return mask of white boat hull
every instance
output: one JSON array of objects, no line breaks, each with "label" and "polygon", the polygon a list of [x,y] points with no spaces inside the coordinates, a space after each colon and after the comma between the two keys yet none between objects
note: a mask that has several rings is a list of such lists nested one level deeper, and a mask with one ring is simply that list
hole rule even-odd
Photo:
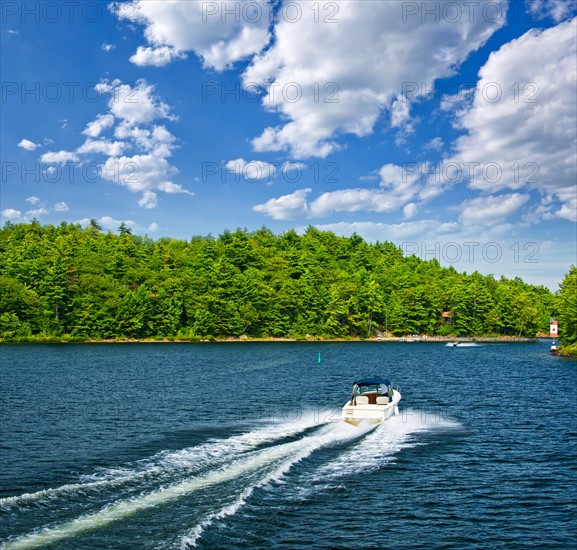
[{"label": "white boat hull", "polygon": [[375,423],[379,423],[383,422],[392,416],[399,414],[398,404],[401,399],[401,394],[397,390],[393,390],[393,397],[391,402],[385,405],[367,404],[361,404],[353,405],[349,400],[342,409],[342,420],[350,424],[357,425],[362,422]]}]

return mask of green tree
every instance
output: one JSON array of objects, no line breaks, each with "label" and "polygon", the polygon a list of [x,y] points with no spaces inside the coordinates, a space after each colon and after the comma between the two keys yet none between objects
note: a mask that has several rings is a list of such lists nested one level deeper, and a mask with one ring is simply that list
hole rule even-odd
[{"label": "green tree", "polygon": [[561,283],[557,301],[559,328],[560,335],[563,346],[573,345],[577,344],[577,268],[573,265],[565,276],[563,282]]}]

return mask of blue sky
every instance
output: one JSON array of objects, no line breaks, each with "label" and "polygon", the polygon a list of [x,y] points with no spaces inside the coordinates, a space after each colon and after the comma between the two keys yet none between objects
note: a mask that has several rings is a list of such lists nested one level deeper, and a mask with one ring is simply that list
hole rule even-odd
[{"label": "blue sky", "polygon": [[427,260],[434,257],[458,270],[516,277],[555,289],[571,264],[577,263],[577,77],[575,0],[383,1],[270,1],[265,0],[88,2],[3,2],[1,9],[2,116],[1,127],[1,220],[16,222],[37,218],[43,223],[99,221],[105,229],[115,231],[123,220],[135,233],[183,238],[243,227],[253,230],[265,225],[275,232],[312,225],[347,236],[355,232],[370,240],[389,240]]}]

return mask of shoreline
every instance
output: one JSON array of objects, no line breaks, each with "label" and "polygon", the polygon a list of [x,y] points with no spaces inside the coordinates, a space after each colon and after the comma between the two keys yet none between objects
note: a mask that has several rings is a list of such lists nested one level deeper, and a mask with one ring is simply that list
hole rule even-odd
[{"label": "shoreline", "polygon": [[533,343],[544,337],[489,336],[462,337],[430,336],[387,336],[367,338],[334,338],[312,337],[293,338],[287,337],[275,337],[263,338],[241,337],[184,339],[177,338],[141,339],[120,338],[116,339],[96,339],[78,340],[66,338],[54,338],[23,340],[0,340],[0,344],[122,344],[176,343],[181,344],[212,343],[280,343],[284,342],[297,343],[384,343],[390,342],[413,343],[450,343],[458,340],[459,343]]}]

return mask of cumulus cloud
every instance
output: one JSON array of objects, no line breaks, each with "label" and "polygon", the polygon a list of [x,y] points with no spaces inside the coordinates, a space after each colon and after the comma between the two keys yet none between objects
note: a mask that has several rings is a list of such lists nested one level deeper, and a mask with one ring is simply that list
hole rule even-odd
[{"label": "cumulus cloud", "polygon": [[[178,193],[194,195],[170,179],[179,172],[169,161],[176,144],[176,139],[165,126],[156,122],[163,119],[177,120],[172,114],[170,106],[155,94],[153,86],[144,80],[139,80],[133,85],[124,84],[119,80],[108,81],[104,80],[95,86],[98,92],[112,96],[108,102],[109,113],[99,114],[96,119],[88,123],[82,134],[89,138],[73,152],[63,151],[46,153],[41,157],[42,163],[62,163],[84,159],[93,155],[100,155],[106,157],[101,166],[102,177],[126,188],[133,193],[142,193],[138,204],[144,208],[150,209],[156,207],[158,200],[157,191],[171,194]],[[132,150],[135,154],[127,155],[127,150]],[[108,138],[106,134],[113,135],[114,139]]]},{"label": "cumulus cloud", "polygon": [[69,151],[62,150],[57,152],[48,152],[43,154],[40,158],[41,162],[48,164],[65,164],[68,162],[78,162],[79,158],[77,154]]},{"label": "cumulus cloud", "polygon": [[101,154],[108,156],[119,156],[130,146],[127,142],[115,141],[114,142],[105,139],[95,140],[88,139],[75,151],[80,154],[88,154],[92,153]]},{"label": "cumulus cloud", "polygon": [[21,211],[15,209],[9,208],[2,210],[1,213],[2,217],[8,220],[14,221],[20,219],[21,217]]},{"label": "cumulus cloud", "polygon": [[116,46],[105,42],[106,43],[103,43],[101,47],[103,51],[108,52],[115,49]]},{"label": "cumulus cloud", "polygon": [[33,151],[42,146],[41,144],[38,144],[31,141],[27,139],[23,139],[18,143],[18,147],[22,148],[28,151]]},{"label": "cumulus cloud", "polygon": [[115,157],[109,157],[105,162],[102,173],[105,178],[127,188],[133,192],[144,192],[153,189],[166,180],[166,178],[178,173],[177,167],[171,166],[166,157],[153,154],[138,155]]},{"label": "cumulus cloud", "polygon": [[31,196],[27,198],[24,200],[32,205],[36,205],[40,204],[41,201],[39,197],[33,196]]},{"label": "cumulus cloud", "polygon": [[[245,179],[251,181],[258,181],[264,179],[272,180],[275,176],[275,166],[264,161],[254,160],[248,162],[241,158],[228,161],[225,165],[225,169],[229,172],[241,176]],[[297,169],[295,166],[293,169]]]},{"label": "cumulus cloud", "polygon": [[290,220],[292,219],[306,217],[308,213],[308,206],[306,197],[312,190],[309,188],[305,188],[280,197],[271,199],[265,203],[253,207],[254,211],[264,214],[276,220]]},{"label": "cumulus cloud", "polygon": [[87,136],[92,138],[96,138],[105,130],[113,126],[115,121],[114,116],[110,114],[104,114],[106,115],[99,114],[96,119],[88,124],[86,128],[82,133]]},{"label": "cumulus cloud", "polygon": [[158,200],[157,199],[157,194],[151,191],[147,190],[143,192],[142,198],[138,202],[139,205],[144,208],[149,209],[156,208]]},{"label": "cumulus cloud", "polygon": [[130,57],[130,61],[136,65],[141,66],[152,66],[161,67],[166,65],[176,59],[185,59],[187,54],[166,46],[154,48],[138,46],[136,53]]},{"label": "cumulus cloud", "polygon": [[[123,124],[130,127],[160,119],[176,120],[174,116],[170,114],[170,107],[154,94],[154,86],[142,79],[138,80],[135,85],[126,84],[117,79],[111,82],[104,80],[97,84],[96,89],[101,94],[107,93],[111,95],[108,105],[111,114],[121,120]],[[157,2],[150,2],[151,5]]]},{"label": "cumulus cloud", "polygon": [[272,5],[266,0],[225,0],[217,2],[190,2],[174,1],[154,2],[142,0],[136,0],[128,5],[124,3],[115,3],[112,8],[119,18],[144,26],[144,33],[149,47],[140,47],[130,60],[139,65],[164,65],[175,59],[183,57],[185,51],[193,51],[201,58],[205,66],[221,71],[235,62],[248,57],[258,52],[269,42],[270,36],[268,30]]},{"label": "cumulus cloud", "polygon": [[194,197],[194,193],[189,191],[185,189],[180,185],[167,181],[165,181],[158,184],[158,189],[168,194],[186,194]]},{"label": "cumulus cloud", "polygon": [[312,201],[309,206],[309,215],[312,217],[323,217],[335,212],[356,212],[361,211],[384,212],[391,212],[399,208],[401,201],[391,193],[378,189],[353,188],[322,193],[319,197]]},{"label": "cumulus cloud", "polygon": [[[533,29],[492,53],[479,73],[480,77],[471,106],[459,115],[458,124],[466,132],[454,142],[455,155],[446,161],[462,168],[464,181],[468,180],[471,188],[490,193],[509,190],[522,191],[537,190],[546,201],[544,213],[568,219],[574,219],[577,154],[577,67],[575,63],[575,52],[577,48],[577,18],[543,31]],[[433,181],[428,190],[432,196],[442,191],[442,181],[437,190]]]},{"label": "cumulus cloud", "polygon": [[[380,183],[379,188],[351,188],[325,192],[310,202],[306,198],[311,190],[305,189],[299,190],[291,194],[271,199],[265,203],[255,206],[254,210],[276,219],[285,220],[304,217],[311,218],[324,217],[337,212],[392,212],[400,209],[416,197],[422,185],[419,171],[406,171],[403,167],[390,164],[385,164],[379,169]],[[407,210],[406,214],[411,216],[411,211]]]},{"label": "cumulus cloud", "polygon": [[[391,124],[395,127],[406,127],[410,120],[410,101],[419,98],[404,97],[402,93],[408,82],[430,90],[435,80],[452,75],[457,66],[484,43],[505,21],[506,1],[493,2],[502,15],[491,21],[480,13],[483,6],[476,3],[462,3],[463,9],[475,12],[452,21],[442,17],[428,17],[423,20],[422,14],[407,15],[406,2],[363,2],[344,0],[337,3],[303,1],[298,3],[304,15],[296,21],[281,18],[274,27],[275,40],[270,48],[255,57],[243,76],[244,86],[253,89],[258,85],[266,91],[262,103],[266,109],[279,113],[287,122],[264,130],[252,143],[256,151],[289,151],[294,158],[325,156],[340,148],[334,137],[340,132],[363,136],[371,133],[383,110],[391,110]],[[333,21],[318,23],[313,15],[317,7],[325,15],[330,14],[331,5],[339,9]],[[415,4],[419,9],[433,11],[443,3],[428,1]]]},{"label": "cumulus cloud", "polygon": [[54,211],[57,212],[64,212],[69,210],[67,203],[62,201],[57,203],[54,206]]},{"label": "cumulus cloud", "polygon": [[49,214],[49,211],[44,207],[40,207],[36,209],[32,209],[25,212],[24,216],[26,219],[30,219]]},{"label": "cumulus cloud", "polygon": [[461,202],[460,209],[461,207],[460,220],[465,225],[484,225],[489,226],[504,222],[510,216],[518,211],[529,199],[530,196],[518,193],[503,195],[478,197]]}]

